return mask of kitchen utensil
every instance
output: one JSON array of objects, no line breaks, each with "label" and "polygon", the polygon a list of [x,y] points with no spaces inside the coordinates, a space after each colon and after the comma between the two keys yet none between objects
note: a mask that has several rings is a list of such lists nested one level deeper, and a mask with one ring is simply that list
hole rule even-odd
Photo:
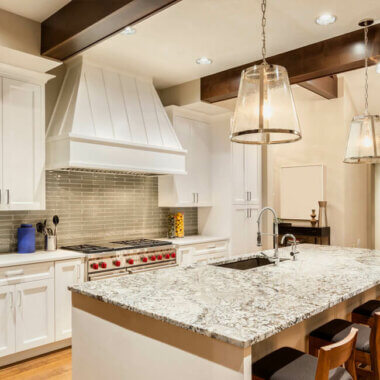
[{"label": "kitchen utensil", "polygon": [[57,226],[59,223],[59,217],[56,215],[54,215],[53,218],[53,223],[55,227],[54,228],[54,234],[56,237],[57,233]]},{"label": "kitchen utensil", "polygon": [[37,232],[44,234],[45,234],[44,230],[44,226],[43,223],[39,222],[36,224],[36,228]]}]

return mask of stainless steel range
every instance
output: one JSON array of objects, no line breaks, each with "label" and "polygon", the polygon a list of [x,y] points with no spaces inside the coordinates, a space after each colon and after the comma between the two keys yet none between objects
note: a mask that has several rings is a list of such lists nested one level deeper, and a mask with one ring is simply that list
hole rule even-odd
[{"label": "stainless steel range", "polygon": [[90,281],[114,277],[151,270],[170,267],[177,265],[176,252],[176,248],[171,242],[146,239],[138,239],[134,240],[127,240],[119,241],[97,245],[87,244],[62,247],[60,248],[81,252],[86,254],[85,272],[85,278]]}]

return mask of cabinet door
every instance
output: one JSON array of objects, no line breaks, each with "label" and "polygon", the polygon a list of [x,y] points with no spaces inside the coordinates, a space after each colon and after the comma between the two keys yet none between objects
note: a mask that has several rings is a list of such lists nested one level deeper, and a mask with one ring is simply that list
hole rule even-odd
[{"label": "cabinet door", "polygon": [[15,286],[2,286],[0,289],[0,357],[5,356],[11,354],[15,352],[15,323],[14,300],[14,292]]},{"label": "cabinet door", "polygon": [[205,123],[198,121],[192,121],[192,144],[191,155],[189,155],[189,160],[191,163],[191,179],[195,185],[196,201],[196,205],[200,207],[205,206],[211,206],[212,202],[211,197],[211,156],[210,158],[211,142],[210,127]]},{"label": "cabinet door", "polygon": [[72,309],[71,298],[71,293],[67,287],[83,282],[83,266],[80,259],[79,260],[75,260],[56,262],[55,265],[55,339],[56,341],[72,337],[71,336],[71,313]]},{"label": "cabinet door", "polygon": [[178,175],[174,177],[174,182],[177,199],[177,203],[180,207],[181,205],[186,207],[193,206],[194,202],[194,182],[192,177],[193,169],[193,163],[191,159],[193,155],[192,132],[192,120],[185,118],[176,116],[174,119],[173,124],[175,131],[180,142],[184,149],[188,151],[186,159],[186,165],[187,175]]},{"label": "cabinet door", "polygon": [[244,149],[244,145],[236,143],[231,143],[232,170],[232,197],[233,195],[232,203],[236,205],[245,204],[247,200],[247,195],[245,183],[245,168]]},{"label": "cabinet door", "polygon": [[3,190],[3,204],[9,210],[23,210],[44,209],[45,195],[44,159],[45,161],[44,136],[45,132],[42,111],[42,90],[40,86],[9,79],[3,78],[2,86],[3,94]]},{"label": "cabinet door", "polygon": [[248,196],[247,199],[248,203],[254,205],[260,205],[261,203],[261,147],[256,145],[245,145],[244,148],[244,162],[245,190]]},{"label": "cabinet door", "polygon": [[232,224],[231,229],[231,251],[232,255],[237,255],[247,253],[247,222],[249,210],[244,206],[235,206],[232,211],[232,216],[231,220]]},{"label": "cabinet door", "polygon": [[42,345],[50,343],[54,341],[54,279],[41,280],[23,283],[16,285],[16,350],[21,351],[33,348]]}]

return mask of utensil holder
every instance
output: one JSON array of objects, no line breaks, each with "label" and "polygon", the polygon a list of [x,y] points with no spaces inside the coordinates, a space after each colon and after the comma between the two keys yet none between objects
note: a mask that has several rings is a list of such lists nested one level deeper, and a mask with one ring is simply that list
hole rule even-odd
[{"label": "utensil holder", "polygon": [[45,235],[45,251],[56,251],[57,249],[57,241],[56,236]]}]

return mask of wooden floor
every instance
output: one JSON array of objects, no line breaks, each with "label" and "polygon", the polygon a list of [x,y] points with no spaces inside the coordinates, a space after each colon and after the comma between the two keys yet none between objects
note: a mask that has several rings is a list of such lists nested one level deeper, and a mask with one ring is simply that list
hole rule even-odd
[{"label": "wooden floor", "polygon": [[8,366],[0,370],[0,379],[3,380],[49,380],[71,380],[72,376],[71,355],[71,348],[67,348],[55,352]]}]

